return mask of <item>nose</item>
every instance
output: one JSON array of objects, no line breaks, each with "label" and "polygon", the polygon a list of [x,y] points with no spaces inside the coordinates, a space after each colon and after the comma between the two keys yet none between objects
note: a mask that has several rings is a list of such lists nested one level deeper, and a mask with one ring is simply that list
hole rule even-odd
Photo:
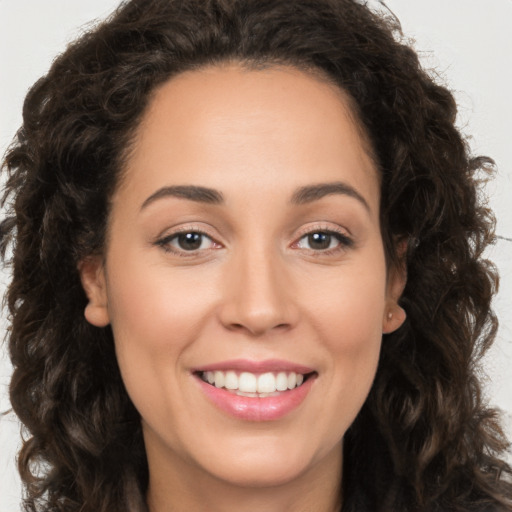
[{"label": "nose", "polygon": [[284,330],[293,327],[298,318],[297,306],[294,300],[293,281],[282,259],[271,251],[258,250],[245,252],[232,260],[226,268],[225,285],[222,303],[220,309],[220,321],[227,329],[240,331],[255,337],[261,336],[271,331],[278,329]]}]

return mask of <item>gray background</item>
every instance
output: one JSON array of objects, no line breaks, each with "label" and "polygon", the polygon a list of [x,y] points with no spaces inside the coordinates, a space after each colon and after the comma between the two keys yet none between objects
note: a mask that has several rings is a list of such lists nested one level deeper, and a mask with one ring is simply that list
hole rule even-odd
[{"label": "gray background", "polygon": [[[501,276],[501,288],[494,305],[501,322],[497,342],[485,360],[487,390],[490,402],[505,410],[507,429],[512,434],[512,190],[512,103],[510,99],[512,88],[512,33],[509,28],[512,21],[512,0],[387,0],[387,6],[400,18],[405,35],[413,38],[425,66],[435,69],[439,80],[453,90],[460,105],[458,125],[469,138],[470,145],[474,153],[492,156],[498,164],[498,176],[487,188],[491,205],[497,214],[499,239],[488,255],[498,266]],[[28,87],[47,70],[54,56],[81,31],[84,23],[105,16],[117,5],[118,0],[0,0],[0,153],[4,152],[21,121],[21,106]],[[21,492],[14,461],[19,442],[19,424],[11,414],[0,418],[0,512],[19,512]],[[8,410],[7,387],[11,370],[4,351],[0,345],[0,412]],[[5,274],[0,274],[0,289],[3,293],[6,280]],[[1,322],[0,331],[5,332],[5,322]]]}]

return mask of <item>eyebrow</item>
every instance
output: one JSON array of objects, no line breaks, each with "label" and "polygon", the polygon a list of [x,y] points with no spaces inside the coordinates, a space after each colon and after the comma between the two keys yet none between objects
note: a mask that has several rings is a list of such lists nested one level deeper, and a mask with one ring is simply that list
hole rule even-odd
[{"label": "eyebrow", "polygon": [[[174,197],[207,204],[218,205],[224,203],[224,198],[221,192],[211,188],[192,185],[174,185],[160,188],[146,199],[141,206],[141,210],[157,200],[168,197]],[[336,194],[349,196],[357,200],[370,212],[370,208],[364,197],[351,186],[342,182],[332,182],[304,186],[296,190],[292,196],[291,203],[297,205],[307,204],[321,199],[326,196]]]},{"label": "eyebrow", "polygon": [[201,186],[185,185],[178,185],[176,186],[168,186],[160,188],[146,199],[141,206],[141,210],[145,208],[150,204],[159,199],[167,197],[174,197],[202,203],[217,205],[223,203],[224,201],[223,195],[217,190]]},{"label": "eyebrow", "polygon": [[370,208],[368,203],[365,199],[358,191],[351,186],[343,182],[332,182],[330,183],[323,183],[305,186],[298,189],[293,195],[291,201],[294,204],[300,205],[310,203],[319,200],[328,195],[339,194],[351,197],[357,200],[370,212]]}]

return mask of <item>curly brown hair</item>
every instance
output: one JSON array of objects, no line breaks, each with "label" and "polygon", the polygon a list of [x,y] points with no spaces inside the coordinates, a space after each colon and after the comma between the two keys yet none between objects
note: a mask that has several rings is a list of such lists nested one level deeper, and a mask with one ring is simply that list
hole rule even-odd
[{"label": "curly brown hair", "polygon": [[3,201],[8,213],[1,225],[3,255],[11,246],[13,275],[7,296],[12,325],[7,337],[14,370],[10,388],[11,404],[29,433],[17,460],[26,491],[26,511],[143,511],[148,472],[139,416],[126,393],[116,361],[111,329],[91,327],[82,316],[87,301],[76,266],[91,254],[102,254],[111,198],[120,177],[135,129],[156,87],[182,71],[232,60],[251,67],[285,64],[306,70],[318,70],[351,96],[361,124],[373,148],[381,176],[381,223],[388,260],[398,262],[395,240],[406,240],[407,285],[400,300],[408,319],[401,329],[384,337],[380,363],[370,395],[345,437],[343,511],[459,511],[512,510],[511,468],[499,459],[508,446],[495,411],[485,406],[479,380],[479,361],[493,341],[498,323],[489,306],[498,281],[494,267],[481,257],[486,246],[494,240],[494,218],[479,194],[480,179],[493,167],[489,159],[470,156],[466,143],[454,126],[456,106],[450,91],[436,84],[420,66],[415,52],[402,41],[396,24],[352,0],[128,0],[107,20],[69,46],[30,91],[24,104],[23,124],[6,155],[2,170],[9,176]]}]

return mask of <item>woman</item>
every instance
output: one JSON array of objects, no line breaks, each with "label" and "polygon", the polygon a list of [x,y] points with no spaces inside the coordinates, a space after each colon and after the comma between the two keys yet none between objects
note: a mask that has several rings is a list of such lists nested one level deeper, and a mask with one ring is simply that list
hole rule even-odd
[{"label": "woman", "polygon": [[454,99],[421,70],[414,52],[393,39],[394,28],[355,1],[186,1],[152,0],[125,2],[111,19],[73,44],[27,95],[23,127],[5,160],[11,216],[3,222],[4,247],[13,239],[13,279],[7,296],[13,322],[9,341],[14,370],[11,386],[12,406],[31,434],[20,452],[20,471],[28,492],[27,510],[149,510],[342,511],[353,510],[511,510],[510,468],[499,459],[506,447],[495,413],[481,402],[476,362],[493,340],[496,323],[489,306],[497,277],[480,255],[492,238],[493,218],[478,200],[475,176],[491,162],[469,156],[456,128]]}]

